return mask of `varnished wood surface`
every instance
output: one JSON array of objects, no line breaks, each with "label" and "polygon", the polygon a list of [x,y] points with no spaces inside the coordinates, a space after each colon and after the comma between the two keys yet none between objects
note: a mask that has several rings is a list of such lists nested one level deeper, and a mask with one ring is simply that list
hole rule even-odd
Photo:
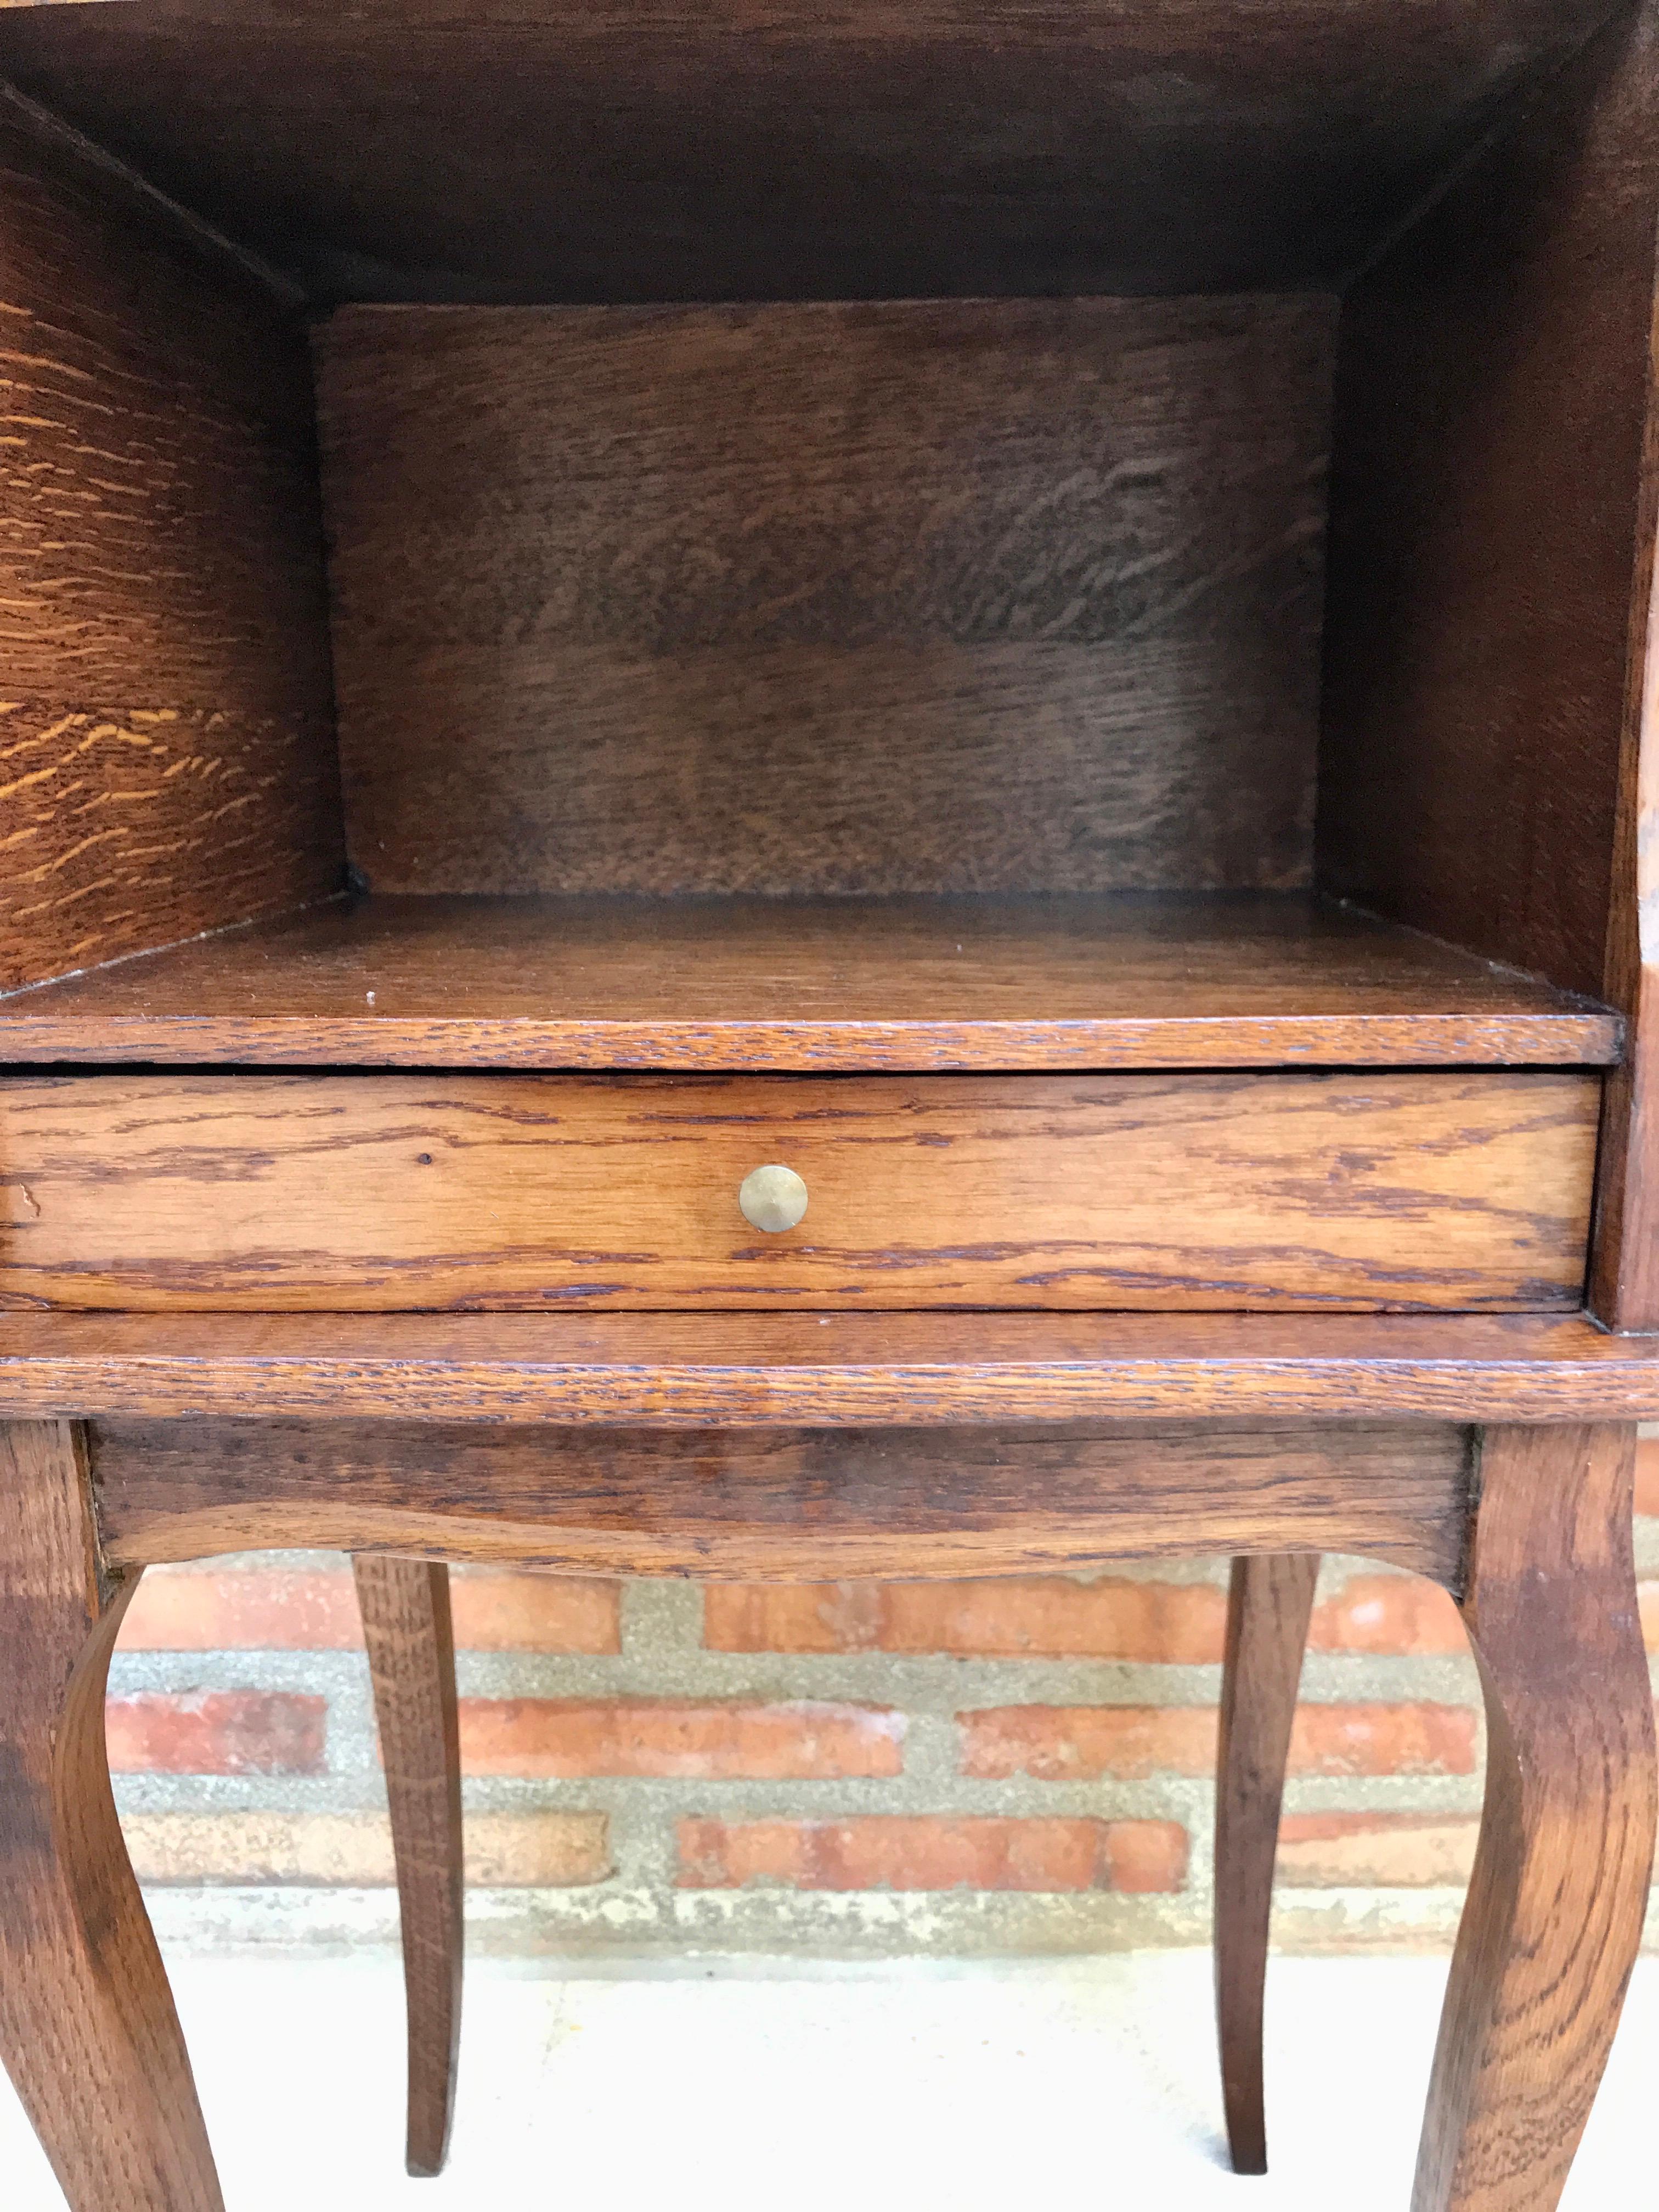
[{"label": "varnished wood surface", "polygon": [[1344,299],[1338,355],[1320,813],[1322,878],[1374,908],[1587,992],[1601,989],[1642,455],[1659,198],[1644,31],[1626,15],[1544,97],[1523,130],[1504,136]]},{"label": "varnished wood surface", "polygon": [[408,2033],[407,2172],[415,2176],[435,2176],[445,2164],[452,2123],[459,2043],[464,1950],[464,1863],[459,1726],[452,1613],[447,1567],[423,1561],[360,1554],[354,1556],[355,1579],[370,1668],[397,1871]]},{"label": "varnished wood surface", "polygon": [[[1003,1078],[103,1074],[0,1081],[0,1309],[483,1310],[567,1304],[638,1309],[987,1306],[1092,1309],[1544,1309],[1581,1302],[1600,1086],[1589,1072],[1393,1071]],[[753,1228],[738,1205],[744,1178],[763,1164],[782,1164],[806,1183],[805,1218],[777,1235]]]},{"label": "varnished wood surface", "polygon": [[766,1579],[977,1576],[1078,1568],[1116,1558],[1329,1547],[1384,1557],[1445,1581],[1461,1558],[1468,1462],[1467,1433],[1450,1425],[1353,1424],[1339,1433],[1292,1420],[1239,1430],[1204,1424],[1059,1428],[662,1432],[656,1431],[261,1421],[100,1425],[93,1449],[105,1543],[117,1562],[183,1559],[249,1547],[372,1546],[448,1559],[513,1560],[573,1571]]},{"label": "varnished wood surface", "polygon": [[1616,1003],[1638,1019],[1638,1043],[1611,1092],[1594,1295],[1598,1313],[1618,1327],[1659,1328],[1659,1243],[1647,1061],[1653,1042],[1652,852],[1641,824],[1651,812],[1650,600],[1659,467],[1651,339],[1659,211],[1659,16],[1650,8],[1620,11],[1617,21],[1346,297],[1339,353],[1320,811],[1321,881],[1384,912]]},{"label": "varnished wood surface", "polygon": [[830,900],[380,897],[341,902],[0,1000],[0,1060],[812,1071],[1273,1066],[1570,1064],[1615,1059],[1620,1028],[1608,1012],[1411,932],[1300,897],[1126,897]]},{"label": "varnished wood surface", "polygon": [[8,331],[8,464],[0,489],[0,988],[69,970],[336,891],[343,866],[309,371],[302,326],[253,276],[118,177],[0,98],[0,222]]},{"label": "varnished wood surface", "polygon": [[1632,1427],[1566,1425],[1538,1430],[1488,1429],[1480,1441],[1476,1519],[1462,1609],[1481,1670],[1487,1713],[1486,1794],[1478,1851],[1445,2000],[1413,2195],[1413,2212],[1553,2212],[1601,2076],[1640,1938],[1654,1845],[1656,1793],[1653,1704],[1638,1619],[1632,1548]]},{"label": "varnished wood surface", "polygon": [[833,11],[771,0],[597,7],[543,0],[377,0],[351,8],[276,0],[17,9],[0,16],[0,68],[331,297],[647,300],[1223,288],[1335,277],[1526,76],[1555,60],[1602,17],[1595,0],[1424,0],[1410,8],[1291,0],[1268,9],[1190,0],[1141,7],[905,6],[862,0]]},{"label": "varnished wood surface", "polygon": [[1526,1316],[1066,1315],[123,1316],[51,1314],[0,1318],[0,1414],[175,1418],[238,1414],[670,1428],[951,1425],[1113,1419],[1287,1418],[1540,1421],[1659,1419],[1659,1340],[1613,1337],[1583,1320]]},{"label": "varnished wood surface", "polygon": [[73,2212],[224,2212],[173,2002],[112,1806],[105,1744],[104,1697],[111,1649],[137,1575],[112,1586],[100,1559],[82,1440],[65,1424],[0,1425],[0,2055]]},{"label": "varnished wood surface", "polygon": [[[1224,1661],[1216,1787],[1213,1934],[1218,2033],[1226,2126],[1233,2171],[1242,2175],[1267,2172],[1262,2073],[1263,2003],[1275,1859],[1285,1773],[1319,1563],[1317,1552],[1237,1558],[1232,1565]],[[1331,1439],[1340,1454],[1346,1431]]]},{"label": "varnished wood surface", "polygon": [[1332,303],[1303,297],[821,304],[642,309],[362,309],[339,313],[318,334],[318,376],[343,773],[352,857],[376,890],[392,892],[901,892],[1297,887],[1310,873]]},{"label": "varnished wood surface", "polygon": [[[1632,1049],[1605,1097],[1596,1230],[1593,1249],[1589,1302],[1610,1327],[1659,1329],[1659,743],[1652,729],[1659,684],[1659,638],[1654,624],[1655,544],[1659,534],[1659,408],[1651,345],[1645,357],[1626,344],[1619,362],[1622,380],[1647,372],[1631,572],[1623,716],[1603,991],[1629,1015]],[[1644,226],[1659,228],[1659,164],[1650,125],[1659,95],[1659,24],[1650,9],[1621,63],[1609,99],[1612,131],[1623,155],[1622,176],[1630,186],[1617,203],[1639,246]]]}]

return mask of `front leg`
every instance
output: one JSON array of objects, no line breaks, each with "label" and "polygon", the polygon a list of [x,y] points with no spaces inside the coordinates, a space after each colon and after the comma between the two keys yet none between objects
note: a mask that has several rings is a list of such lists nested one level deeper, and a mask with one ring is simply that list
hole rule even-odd
[{"label": "front leg", "polygon": [[1482,1437],[1473,1544],[1462,1610],[1483,1679],[1488,1731],[1486,1793],[1480,1844],[1445,2000],[1418,2169],[1413,2212],[1547,2212],[1557,2203],[1602,2072],[1640,1936],[1654,1842],[1656,1784],[1653,1710],[1635,1596],[1631,1525],[1635,1429],[1623,1425],[1488,1428]]},{"label": "front leg", "polygon": [[104,1693],[110,1653],[131,1583],[112,1597],[101,1589],[83,1443],[67,1423],[0,1423],[0,2054],[75,2212],[223,2212],[221,2194],[171,1994],[115,1816],[105,1750]]}]

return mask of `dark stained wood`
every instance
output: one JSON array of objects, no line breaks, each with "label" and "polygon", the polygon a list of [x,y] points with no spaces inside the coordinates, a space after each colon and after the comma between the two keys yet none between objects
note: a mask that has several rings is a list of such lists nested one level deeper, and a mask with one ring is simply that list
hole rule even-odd
[{"label": "dark stained wood", "polygon": [[[1630,1015],[1632,1048],[1605,1094],[1597,1215],[1589,1296],[1592,1307],[1610,1327],[1647,1331],[1659,1328],[1659,742],[1654,732],[1654,709],[1659,701],[1659,641],[1655,624],[1654,553],[1659,533],[1659,386],[1650,343],[1632,568],[1621,742],[1603,990]],[[1659,24],[1650,13],[1632,51],[1619,90],[1616,118],[1640,235],[1643,197],[1651,222],[1659,202],[1659,174],[1650,125],[1659,96]],[[1627,344],[1619,365],[1626,378],[1633,364]]]},{"label": "dark stained wood", "polygon": [[[0,10],[0,76],[13,71],[331,297],[736,300],[686,309],[349,311],[322,337],[338,647],[356,860],[382,891],[824,894],[841,908],[343,907],[14,1000],[0,1049],[84,1059],[471,1060],[466,1075],[62,1077],[5,1091],[3,1256],[20,1297],[338,1303],[504,1299],[1490,1303],[1582,1297],[1595,1074],[1621,1043],[1598,993],[1637,1025],[1607,1103],[1595,1310],[1659,1329],[1659,1187],[1646,1178],[1654,999],[1647,682],[1659,432],[1651,403],[1659,37],[1650,9],[1571,62],[1605,0],[1200,0],[823,9],[768,0],[593,11],[563,0],[149,0],[142,6]],[[1540,1316],[1182,1316],[15,1314],[1,1340],[0,1483],[0,2041],[78,2211],[215,2212],[220,2200],[177,2026],[113,1817],[98,1718],[123,1570],[246,1545],[338,1544],[359,1556],[398,1842],[410,1983],[410,2164],[438,2166],[453,2090],[460,1899],[453,1653],[439,1559],[760,1579],[1006,1573],[1228,1548],[1237,1553],[1217,1843],[1222,2040],[1235,2152],[1261,2162],[1260,2002],[1279,1778],[1316,1550],[1372,1552],[1460,1593],[1487,1683],[1488,1804],[1426,2123],[1416,2212],[1549,2212],[1592,2098],[1639,1932],[1656,1802],[1652,1717],[1632,1575],[1632,1421],[1659,1413],[1659,1342]],[[0,134],[15,438],[0,611],[0,989],[327,895],[342,872],[307,372],[291,308],[243,261],[10,103]],[[1307,891],[1331,295],[1394,223],[1430,206],[1354,289],[1346,313],[1320,884],[1584,995],[1577,1001],[1311,904],[1184,909],[847,907],[870,892]],[[730,1200],[757,1138],[808,1170],[811,1213],[790,1240],[738,1237]],[[495,1058],[655,1078],[484,1075]],[[926,305],[798,304],[834,292],[937,295]],[[1436,206],[1430,188],[1534,93]]]},{"label": "dark stained wood", "polygon": [[104,1696],[110,1651],[137,1575],[112,1585],[101,1570],[82,1441],[66,1424],[20,1423],[0,1425],[0,2055],[73,2212],[222,2212],[222,2202],[172,1998],[112,1805],[105,1747]]},{"label": "dark stained wood", "polygon": [[1564,79],[1520,133],[1504,137],[1345,298],[1340,333],[1320,807],[1321,876],[1331,889],[1589,993],[1601,988],[1656,228],[1625,173],[1637,150],[1583,127],[1589,59]]},{"label": "dark stained wood", "polygon": [[456,1678],[447,1568],[422,1561],[359,1554],[352,1561],[373,1681],[380,1749],[386,1778],[399,1898],[408,2029],[407,2169],[411,2175],[434,2176],[444,2166],[451,2130],[459,2041],[464,1947],[463,1832]]},{"label": "dark stained wood", "polygon": [[[1224,1662],[1216,1788],[1214,1945],[1218,2028],[1226,2125],[1233,2169],[1243,2175],[1267,2172],[1262,2077],[1262,2014],[1274,1865],[1285,1771],[1319,1562],[1318,1553],[1237,1558],[1232,1564]],[[1332,1438],[1340,1452],[1346,1431]]]},{"label": "dark stained wood", "polygon": [[0,210],[9,334],[9,456],[0,496],[5,544],[0,568],[0,988],[63,972],[334,892],[343,865],[309,375],[304,332],[291,309],[234,258],[15,104],[0,100]]},{"label": "dark stained wood", "polygon": [[15,9],[0,19],[0,70],[129,155],[182,196],[333,297],[639,300],[1200,289],[1334,277],[1529,71],[1548,65],[1602,19],[1595,0],[1421,0],[1413,6],[1174,0],[1141,6],[904,5],[863,0],[829,11],[797,0],[574,6],[567,0],[374,0],[343,10],[325,0]]},{"label": "dark stained wood", "polygon": [[1297,887],[1309,876],[1332,302],[1304,299],[1095,300],[624,309],[347,309],[320,330],[317,370],[348,836],[354,860],[376,890],[392,892],[871,892]]},{"label": "dark stained wood", "polygon": [[1486,1420],[1659,1419],[1659,1340],[1612,1336],[1583,1320],[1528,1316],[1062,1315],[125,1316],[53,1314],[0,1319],[0,1414],[191,1419],[234,1414],[672,1428],[900,1425],[1192,1418]]},{"label": "dark stained wood", "polygon": [[[975,1078],[154,1074],[19,1078],[0,1083],[0,1308],[387,1310],[539,1308],[880,1308],[1539,1310],[1580,1304],[1600,1097],[1593,1073],[1484,1071]],[[806,1217],[781,1234],[753,1228],[738,1205],[746,1176],[779,1162],[805,1182]]]},{"label": "dark stained wood", "polygon": [[1638,1613],[1632,1550],[1632,1427],[1566,1425],[1543,1429],[1489,1428],[1480,1443],[1478,1502],[1463,1613],[1480,1666],[1487,1711],[1487,1784],[1480,1843],[1443,2011],[1413,2197],[1413,2212],[1549,2212],[1557,2202],[1599,2081],[1640,1938],[1654,1842],[1656,1793],[1653,1705]]},{"label": "dark stained wood", "polygon": [[[1606,1083],[1588,1304],[1609,1327],[1649,1332],[1659,1328],[1659,744],[1649,733],[1648,684],[1654,668],[1651,639],[1632,659],[1631,695],[1622,762],[1605,987],[1609,997],[1628,1012],[1627,1048]],[[1659,415],[1650,415],[1639,545],[1650,565],[1659,526]],[[1633,611],[1649,597],[1645,586],[1633,594]]]},{"label": "dark stained wood", "polygon": [[1319,843],[1321,881],[1385,913],[1616,1003],[1639,1020],[1635,1050],[1610,1098],[1595,1301],[1603,1319],[1625,1328],[1659,1328],[1659,1206],[1646,1173],[1652,951],[1641,917],[1654,861],[1639,840],[1652,764],[1644,759],[1656,489],[1651,335],[1659,210],[1659,19],[1650,8],[1620,18],[1347,295],[1339,350]]},{"label": "dark stained wood", "polygon": [[118,1563],[189,1558],[246,1547],[368,1546],[448,1559],[516,1561],[573,1571],[784,1580],[996,1575],[1104,1563],[1115,1558],[1327,1547],[1367,1553],[1447,1579],[1462,1557],[1468,1457],[1466,1432],[1449,1425],[1352,1425],[1340,1433],[1291,1420],[1244,1429],[1191,1422],[1156,1426],[665,1432],[647,1430],[254,1421],[100,1425],[94,1452],[105,1545]]},{"label": "dark stained wood", "polygon": [[836,900],[381,897],[337,902],[0,1001],[0,1060],[605,1067],[842,1072],[1256,1066],[1570,1064],[1615,1059],[1619,1024],[1604,1012],[1409,931],[1295,896],[1153,896]]}]

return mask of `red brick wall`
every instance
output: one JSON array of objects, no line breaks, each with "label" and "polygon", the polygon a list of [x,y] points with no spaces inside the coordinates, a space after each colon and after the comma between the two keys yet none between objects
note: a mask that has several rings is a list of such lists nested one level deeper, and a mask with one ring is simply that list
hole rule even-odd
[{"label": "red brick wall", "polygon": [[[474,1570],[454,1577],[471,1875],[495,1942],[801,1943],[823,1948],[1077,1948],[1201,1937],[1208,1915],[1209,1794],[1224,1607],[1224,1560],[1187,1567],[986,1582],[769,1587],[627,1585]],[[136,1863],[149,1882],[203,1893],[159,1906],[173,1932],[235,1936],[239,1915],[283,1929],[390,1925],[389,1858],[352,1583],[343,1559],[305,1554],[153,1572],[130,1611],[112,1678],[108,1741]],[[1472,1850],[1480,1792],[1478,1693],[1455,1612],[1429,1584],[1358,1560],[1327,1562],[1297,1718],[1280,1862],[1280,1935],[1292,1942],[1442,1941],[1450,1929]],[[1659,1443],[1645,1446],[1638,1534],[1649,1635],[1659,1638]]]}]

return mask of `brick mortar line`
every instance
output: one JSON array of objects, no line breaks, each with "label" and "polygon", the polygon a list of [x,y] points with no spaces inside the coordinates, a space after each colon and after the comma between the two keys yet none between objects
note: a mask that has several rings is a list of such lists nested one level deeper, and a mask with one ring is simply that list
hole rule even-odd
[{"label": "brick mortar line", "polygon": [[[986,1958],[1097,1956],[1133,1948],[1194,1946],[1207,1939],[1202,1916],[1188,1913],[1172,1923],[1164,1900],[1103,1893],[910,1893],[680,1892],[663,1900],[638,1892],[599,1904],[591,1891],[475,1891],[469,1898],[469,1940],[473,1955],[554,1954],[575,1968],[585,1955],[598,1961],[635,1953],[656,1956],[750,1949],[822,1957],[823,1920],[855,1955],[878,1958],[963,1951]],[[396,1927],[392,1891],[295,1885],[283,1891],[161,1886],[146,1893],[163,1941],[201,1940],[212,1949],[215,1919],[229,1949],[255,1948],[240,1932],[250,1911],[274,1942],[308,1919],[310,1947],[319,1932],[348,1947],[368,1938],[394,1943]]]},{"label": "brick mortar line", "polygon": [[[464,1806],[468,1812],[605,1811],[618,1816],[636,1806],[673,1817],[690,1811],[731,1818],[832,1818],[862,1811],[1019,1816],[1097,1814],[1102,1818],[1188,1818],[1209,1807],[1212,1786],[1207,1780],[1160,1773],[1143,1780],[1042,1782],[1023,1777],[995,1781],[951,1776],[944,1785],[925,1775],[806,1779],[665,1778],[469,1778],[464,1784]],[[384,1791],[346,1801],[328,1777],[227,1777],[139,1774],[116,1777],[118,1805],[123,1812],[337,1812],[387,1817]]]},{"label": "brick mortar line", "polygon": [[224,1776],[146,1772],[118,1774],[112,1778],[117,1810],[133,1814],[225,1813],[290,1814],[305,1817],[333,1813],[353,1815],[372,1814],[388,1818],[384,1786],[374,1791],[343,1792],[337,1776]]},{"label": "brick mortar line", "polygon": [[[883,1654],[726,1654],[691,1650],[659,1654],[648,1662],[613,1656],[467,1652],[458,1655],[457,1680],[463,1697],[489,1698],[709,1700],[771,1703],[852,1701],[945,1715],[966,1707],[1032,1704],[1200,1708],[1218,1701],[1222,1670],[1213,1663]],[[367,1662],[355,1650],[232,1650],[118,1653],[111,1671],[111,1696],[234,1690],[318,1695],[369,1710]],[[1474,1662],[1460,1656],[1311,1653],[1304,1665],[1301,1694],[1307,1703],[1446,1703],[1468,1706],[1479,1698]],[[1659,1680],[1659,1655],[1650,1664]]]},{"label": "brick mortar line", "polygon": [[258,1651],[226,1649],[204,1651],[118,1651],[112,1659],[108,1692],[112,1698],[153,1690],[171,1695],[191,1690],[242,1690],[323,1695],[331,1698],[359,1692],[366,1699],[370,1692],[367,1661],[362,1651],[288,1649]]}]

